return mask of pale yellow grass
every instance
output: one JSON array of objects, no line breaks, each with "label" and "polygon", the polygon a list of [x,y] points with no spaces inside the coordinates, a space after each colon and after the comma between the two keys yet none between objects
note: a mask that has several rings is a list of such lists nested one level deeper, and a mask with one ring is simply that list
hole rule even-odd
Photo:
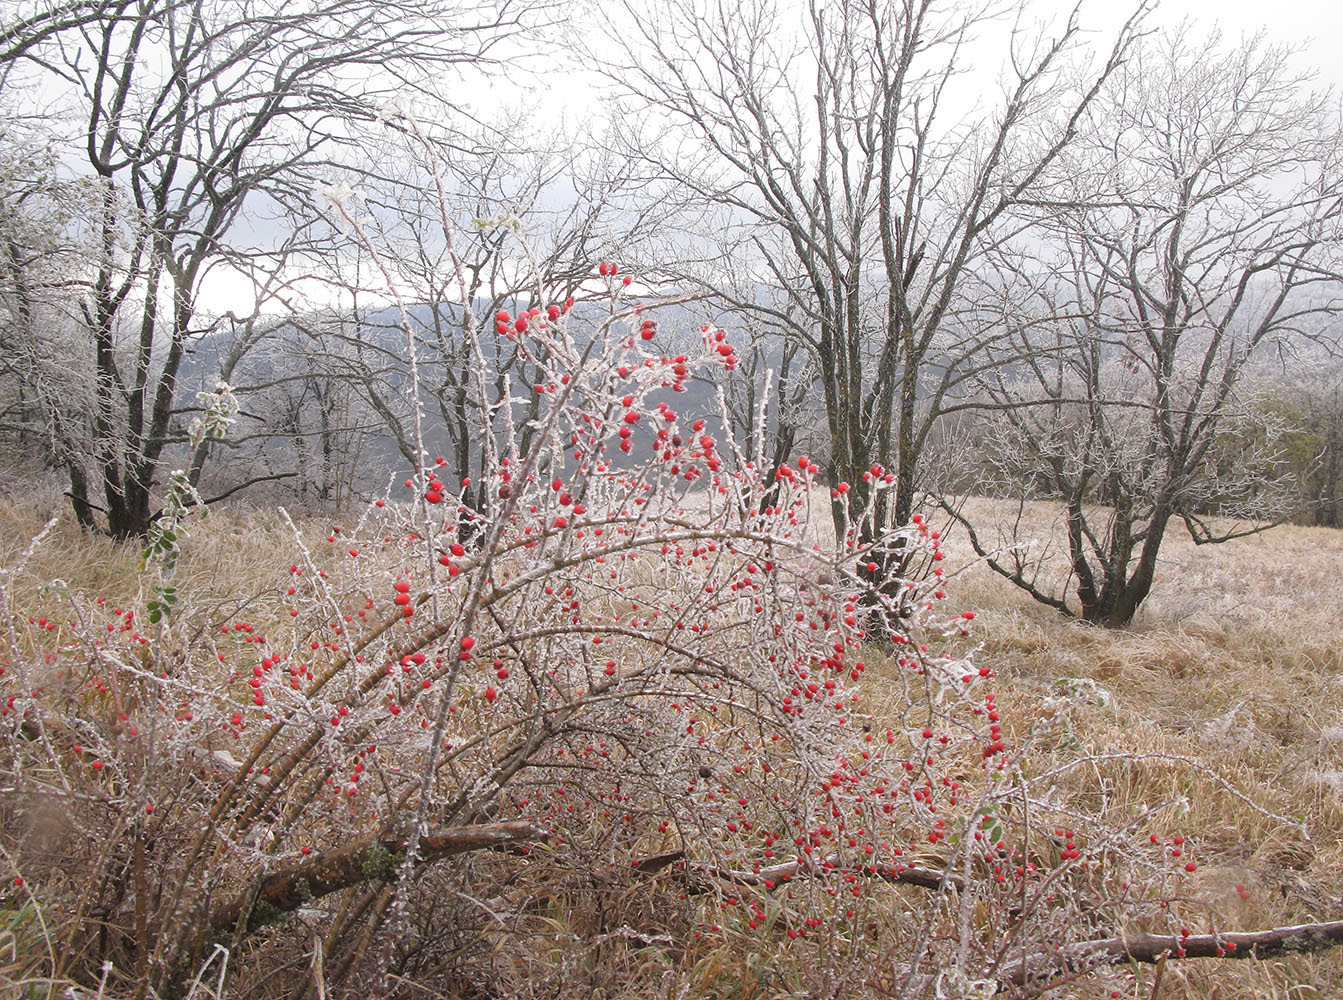
[{"label": "pale yellow grass", "polygon": [[[273,612],[290,563],[299,556],[293,529],[277,510],[262,511],[241,506],[212,510],[204,519],[193,515],[184,526],[181,557],[171,581],[185,600],[198,609],[208,608],[221,619]],[[140,546],[116,542],[104,536],[79,530],[67,508],[0,500],[0,567],[10,568],[52,517],[57,522],[33,551],[15,585],[22,592],[24,610],[55,614],[66,598],[59,583],[80,599],[104,598],[108,602],[133,604],[147,599],[154,580],[143,571]],[[332,522],[308,518],[299,523],[305,545],[321,546]],[[32,587],[44,588],[34,606]]]},{"label": "pale yellow grass", "polygon": [[[1087,753],[1168,754],[1191,759],[1197,767],[1149,760],[1105,771],[1113,805],[1183,799],[1183,814],[1170,822],[1196,842],[1195,897],[1221,929],[1240,929],[1343,918],[1343,531],[1281,525],[1260,534],[1217,545],[1195,546],[1180,526],[1168,531],[1153,592],[1129,630],[1105,630],[1074,622],[1037,603],[974,560],[962,532],[950,528],[948,549],[956,604],[978,609],[977,636],[985,645],[980,658],[999,671],[1004,690],[1001,698],[1022,733],[1042,704],[1075,677],[1095,682],[1109,698],[1075,698],[1073,735]],[[1343,956],[1334,954],[1285,961],[1172,963],[1161,978],[1160,997],[1343,997]],[[1040,503],[1026,510],[1025,536],[1050,555],[1056,580],[1063,570],[1057,508]],[[971,500],[965,510],[977,524],[991,523],[1000,512],[990,500]],[[1303,823],[1302,831],[1267,814]],[[1229,783],[1230,790],[1210,778],[1214,772]],[[1243,885],[1250,897],[1243,900],[1234,886]]]},{"label": "pale yellow grass", "polygon": [[[984,643],[979,658],[997,671],[1008,735],[1023,735],[1070,678],[1097,684],[1108,697],[1076,697],[1069,747],[1042,747],[1037,763],[1048,764],[1068,753],[1166,755],[1079,771],[1064,780],[1071,795],[1107,797],[1120,813],[1129,805],[1179,799],[1183,810],[1160,821],[1191,838],[1198,864],[1190,908],[1221,929],[1245,929],[1343,917],[1343,531],[1280,526],[1256,536],[1197,549],[1179,529],[1170,531],[1151,598],[1130,630],[1112,631],[1083,626],[1035,603],[972,559],[960,531],[949,529],[950,601],[977,612],[974,640]],[[291,530],[279,514],[236,508],[217,511],[191,528],[175,582],[195,607],[218,606],[220,617],[273,615],[277,629],[286,621],[278,596],[296,549]],[[9,566],[54,513],[60,520],[15,584],[25,612],[55,614],[65,598],[53,591],[35,600],[35,587],[59,578],[84,597],[130,602],[145,596],[138,549],[79,532],[54,490],[51,497],[0,499],[0,566]],[[1193,998],[1254,997],[1343,998],[1343,952],[1273,961],[1171,963],[1163,973],[1159,993],[1151,992],[1153,970],[1138,970],[1137,979],[1079,983],[1063,996],[1105,996],[1117,981],[1134,997]],[[1057,519],[1056,509],[1039,504],[1027,511],[1027,533],[1046,542]],[[301,526],[309,545],[322,546],[331,523],[310,519]],[[995,513],[989,501],[975,500],[966,508],[980,523]]]}]

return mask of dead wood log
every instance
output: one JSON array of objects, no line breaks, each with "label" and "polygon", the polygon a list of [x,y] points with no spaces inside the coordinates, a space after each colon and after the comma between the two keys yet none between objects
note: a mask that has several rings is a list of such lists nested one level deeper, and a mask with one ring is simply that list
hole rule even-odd
[{"label": "dead wood log", "polygon": [[1005,984],[1019,986],[1042,977],[1133,961],[1147,963],[1190,958],[1264,958],[1282,954],[1315,952],[1343,944],[1343,920],[1304,924],[1254,931],[1183,936],[1141,933],[1085,942],[1063,947],[1055,953],[1039,953],[1018,959],[1000,969],[997,978]]},{"label": "dead wood log", "polygon": [[[370,880],[394,881],[405,855],[408,838],[406,834],[389,833],[362,837],[317,854],[265,876],[215,909],[208,924],[213,933],[224,933],[241,926],[247,933],[317,898]],[[445,829],[419,837],[417,867],[454,855],[543,838],[545,832],[528,821],[520,820]]]},{"label": "dead wood log", "polygon": [[673,877],[688,883],[687,892],[711,892],[711,880],[741,885],[763,886],[771,888],[799,877],[818,877],[853,874],[859,877],[917,886],[935,891],[945,887],[960,889],[964,884],[961,876],[936,869],[907,865],[883,866],[845,865],[833,858],[803,862],[796,860],[748,870],[731,869],[700,862],[687,862],[684,851],[679,850],[640,859],[632,863],[633,870],[642,874],[652,875],[670,868]]}]

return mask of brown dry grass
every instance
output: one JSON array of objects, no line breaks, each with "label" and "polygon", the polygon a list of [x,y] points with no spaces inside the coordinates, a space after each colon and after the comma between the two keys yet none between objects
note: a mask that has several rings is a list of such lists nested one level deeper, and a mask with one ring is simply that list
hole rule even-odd
[{"label": "brown dry grass", "polygon": [[[277,510],[258,510],[240,505],[213,510],[204,519],[190,518],[185,527],[182,550],[173,581],[185,600],[221,621],[238,617],[260,624],[288,624],[279,606],[278,586],[284,578],[288,555],[293,553],[293,530]],[[57,517],[55,525],[34,550],[13,588],[25,598],[21,610],[30,614],[64,615],[67,601],[53,585],[58,582],[88,601],[100,597],[113,604],[141,605],[148,594],[139,547],[81,531],[54,495],[50,505],[0,499],[0,567],[10,568],[51,518]],[[323,546],[334,522],[308,518],[299,522],[307,546]]]},{"label": "brown dry grass", "polygon": [[[1163,555],[1156,588],[1131,630],[1109,631],[1078,625],[1037,604],[973,561],[954,531],[950,538],[953,601],[977,612],[974,639],[984,644],[981,660],[998,671],[1008,732],[1024,733],[1056,697],[1073,692],[1068,747],[1041,747],[1039,764],[1049,764],[1049,753],[1129,754],[1133,759],[1064,778],[1073,794],[1105,794],[1116,809],[1173,798],[1184,800],[1183,814],[1169,822],[1194,840],[1199,869],[1187,909],[1223,931],[1343,917],[1343,573],[1343,532],[1281,526],[1261,535],[1198,549],[1173,530]],[[216,512],[190,532],[177,582],[196,604],[217,601],[222,615],[262,615],[277,580],[276,559],[289,548],[289,529],[277,514],[240,509]],[[1055,995],[1158,997],[1174,1000],[1244,997],[1343,998],[1342,952],[1282,960],[1169,963],[1155,991],[1151,968],[1078,982]],[[63,517],[22,575],[27,585],[59,578],[86,595],[132,602],[142,589],[138,552],[80,533]],[[0,566],[9,566],[60,503],[56,496],[39,501],[0,501]],[[696,984],[744,982],[740,956],[706,951],[692,978]],[[1045,538],[1055,512],[1043,505],[1030,511],[1032,529]],[[556,948],[582,928],[557,913]],[[307,523],[314,544],[324,544],[328,524]],[[1065,683],[1069,678],[1097,685],[1105,694]],[[1307,835],[1274,816],[1303,822]],[[989,514],[986,501],[974,501],[978,514]],[[575,936],[575,955],[588,947]]]},{"label": "brown dry grass", "polygon": [[[1037,603],[970,557],[969,545],[952,530],[949,562],[961,568],[952,588],[957,603],[977,610],[976,637],[985,644],[981,659],[1000,671],[1003,704],[1012,706],[1018,727],[1076,677],[1072,734],[1085,752],[1178,755],[1222,776],[1244,799],[1187,767],[1148,762],[1119,769],[1107,789],[1115,806],[1178,797],[1188,802],[1179,825],[1197,841],[1196,897],[1220,929],[1244,929],[1340,918],[1343,913],[1343,532],[1322,528],[1284,526],[1219,545],[1194,546],[1181,527],[1168,532],[1153,593],[1130,630],[1105,630],[1076,623]],[[1343,997],[1343,954],[1285,961],[1171,963],[1162,975],[1161,998]],[[1042,503],[1027,512],[1027,526],[1044,547],[1057,520],[1057,510]],[[974,500],[967,511],[981,523],[995,516],[989,500]],[[1265,813],[1303,821],[1309,838]],[[1152,973],[1148,969],[1132,996],[1150,996]],[[1110,697],[1089,697],[1092,683]]]}]

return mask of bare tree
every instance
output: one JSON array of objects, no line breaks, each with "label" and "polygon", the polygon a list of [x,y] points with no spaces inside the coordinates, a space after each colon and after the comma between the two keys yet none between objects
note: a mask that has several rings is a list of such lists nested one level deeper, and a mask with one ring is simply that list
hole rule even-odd
[{"label": "bare tree", "polygon": [[881,493],[882,518],[905,523],[916,509],[928,438],[943,402],[962,393],[989,336],[964,317],[966,281],[1020,203],[1072,141],[1102,83],[1120,66],[1138,17],[1125,26],[1101,68],[1075,87],[1061,72],[1080,50],[1075,16],[1052,38],[1028,29],[1019,10],[999,94],[960,117],[954,111],[959,72],[976,32],[987,29],[998,12],[990,5],[924,0],[857,0],[805,6],[801,19],[771,0],[757,0],[740,12],[686,0],[627,7],[634,30],[618,29],[620,59],[607,67],[649,128],[631,135],[630,150],[701,202],[721,207],[717,220],[735,256],[749,255],[765,296],[728,303],[767,317],[811,354],[824,406],[832,483],[848,483],[833,505],[837,531],[848,531],[847,508],[865,504],[874,478],[894,477],[894,490]]},{"label": "bare tree", "polygon": [[[1018,306],[1004,324],[1018,329],[1018,351],[1027,361],[986,374],[984,387],[997,406],[997,456],[1014,477],[1066,506],[1067,578],[1042,584],[1038,561],[1021,553],[991,560],[992,566],[1043,602],[1094,623],[1127,626],[1152,588],[1161,543],[1170,521],[1182,522],[1196,543],[1221,541],[1295,511],[1297,484],[1274,470],[1285,424],[1241,389],[1241,373],[1268,349],[1284,349],[1319,328],[1321,317],[1337,310],[1343,192],[1340,164],[1343,136],[1324,96],[1308,93],[1287,66],[1289,52],[1256,38],[1226,50],[1215,35],[1198,43],[1183,29],[1149,41],[1107,83],[1084,134],[1058,161],[1052,199],[1040,204],[1050,234],[1045,252],[1005,261],[1005,296],[1035,303],[1033,315]],[[1238,518],[1233,528],[1208,520],[1209,512]],[[971,534],[982,553],[994,547],[991,538]]]},{"label": "bare tree", "polygon": [[[80,385],[69,369],[68,356],[79,344],[76,319],[67,305],[87,287],[84,281],[87,255],[71,231],[71,221],[87,214],[91,189],[85,182],[60,176],[57,150],[41,120],[10,114],[0,124],[0,431],[9,458],[31,469],[36,462],[60,466],[83,450],[90,409],[83,403],[92,397],[91,384]],[[75,509],[82,522],[92,523],[91,510]]]},{"label": "bare tree", "polygon": [[[470,135],[446,132],[405,114],[389,122],[388,146],[398,153],[364,169],[357,196],[367,230],[378,234],[383,273],[356,249],[324,277],[339,288],[342,313],[309,327],[319,365],[341,380],[381,424],[387,439],[386,455],[418,467],[405,338],[407,328],[414,335],[426,445],[439,460],[437,469],[458,487],[470,512],[486,508],[479,485],[486,459],[485,430],[496,422],[492,411],[511,395],[526,397],[517,442],[497,441],[497,447],[528,449],[541,399],[535,387],[551,378],[543,357],[530,356],[511,335],[473,339],[468,331],[482,325],[495,330],[500,311],[509,314],[508,328],[533,307],[547,309],[538,322],[554,322],[549,310],[567,302],[581,310],[611,309],[589,303],[600,260],[617,256],[653,256],[646,247],[658,238],[664,204],[627,177],[615,155],[549,133],[541,146],[531,144],[538,131],[526,118],[496,122]],[[408,314],[389,308],[384,288],[389,277],[399,290]],[[633,291],[617,280],[621,301],[628,301]],[[457,232],[450,245],[444,231]]]},{"label": "bare tree", "polygon": [[1301,417],[1301,435],[1297,442],[1298,453],[1293,457],[1304,464],[1307,517],[1315,525],[1343,528],[1343,382],[1338,363],[1325,367],[1326,374],[1297,388],[1295,393]]},{"label": "bare tree", "polygon": [[0,25],[0,66],[4,66],[21,57],[45,41],[69,30],[80,28],[102,17],[119,15],[128,6],[113,0],[67,0],[63,2],[40,0],[36,3],[24,2],[15,5],[11,17]]},{"label": "bare tree", "polygon": [[335,511],[386,482],[386,471],[371,460],[384,426],[351,388],[343,367],[346,363],[325,334],[332,325],[352,325],[354,320],[331,309],[299,313],[251,315],[243,319],[225,318],[230,330],[217,332],[199,344],[190,371],[182,372],[180,394],[185,400],[193,390],[207,391],[221,376],[246,403],[238,415],[238,424],[227,436],[207,442],[216,457],[206,462],[206,448],[196,449],[188,474],[208,504],[247,490],[254,501],[262,483],[272,496],[282,496],[301,509]]},{"label": "bare tree", "polygon": [[[389,92],[417,86],[424,73],[487,59],[492,46],[522,26],[511,0],[488,0],[466,7],[427,0],[388,3],[354,0],[188,2],[184,0],[123,0],[71,9],[69,17],[41,20],[33,44],[10,43],[11,54],[26,60],[83,124],[78,143],[98,184],[97,205],[84,235],[96,261],[80,309],[88,344],[72,364],[94,375],[89,460],[100,487],[109,531],[119,538],[143,533],[154,516],[152,496],[164,448],[172,438],[177,376],[192,343],[204,330],[198,308],[201,284],[210,266],[240,247],[264,245],[264,233],[249,231],[249,210],[261,205],[291,209],[307,200],[308,192]],[[77,511],[91,506],[79,458],[70,458],[68,466]],[[20,36],[25,22],[18,22],[1,37]]]},{"label": "bare tree", "polygon": [[1292,358],[1276,359],[1247,375],[1252,390],[1262,401],[1261,410],[1286,425],[1280,462],[1299,485],[1299,504],[1294,519],[1299,523],[1338,528],[1343,526],[1343,361],[1339,355],[1338,330],[1323,324],[1318,344],[1312,344]]}]

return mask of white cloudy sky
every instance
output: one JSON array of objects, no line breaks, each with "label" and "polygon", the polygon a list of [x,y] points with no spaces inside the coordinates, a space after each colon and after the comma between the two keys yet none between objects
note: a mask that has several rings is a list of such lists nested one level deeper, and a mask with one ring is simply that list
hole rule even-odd
[{"label": "white cloudy sky", "polygon": [[[1314,73],[1319,84],[1343,94],[1343,0],[1153,0],[1154,9],[1146,21],[1153,28],[1171,27],[1187,20],[1196,36],[1220,26],[1224,45],[1233,46],[1243,38],[1264,32],[1269,41],[1299,49],[1296,59],[1298,71]],[[475,106],[482,109],[493,103],[539,105],[546,113],[571,120],[598,106],[605,85],[585,73],[581,58],[561,74],[542,70],[529,88],[521,78],[504,76],[484,81],[475,94]],[[1134,11],[1140,0],[1082,0],[1079,21],[1083,31],[1094,37],[1097,48],[1107,49],[1117,30]],[[1059,26],[1078,0],[1028,0],[1028,17]],[[1005,37],[994,40],[990,29],[980,35],[985,56],[995,60],[995,65],[983,67],[986,80],[997,75]],[[602,5],[596,2],[589,17],[603,17]],[[998,25],[1004,33],[1010,26],[1005,20]]]},{"label": "white cloudy sky", "polygon": [[[1320,87],[1330,87],[1343,100],[1343,0],[1161,0],[1147,22],[1154,27],[1167,27],[1189,20],[1196,36],[1218,25],[1228,46],[1262,31],[1270,41],[1297,47],[1296,70],[1314,73]],[[473,109],[487,118],[500,106],[531,106],[539,108],[540,120],[568,121],[562,132],[574,128],[577,121],[600,113],[600,95],[605,85],[582,71],[581,62],[564,72],[542,71],[527,84],[520,73],[474,81]],[[1097,46],[1107,48],[1116,30],[1131,13],[1139,0],[1084,0],[1080,20],[1083,30],[1094,32]],[[207,308],[222,311],[226,304],[247,301],[251,286],[243,276],[223,270],[207,280],[203,295]],[[1042,20],[1063,19],[1076,0],[1031,0],[1031,15]],[[984,67],[988,76],[997,75],[998,66]],[[989,43],[984,51],[1002,53]]]},{"label": "white cloudy sky", "polygon": [[1313,53],[1321,65],[1332,63],[1337,71],[1337,48],[1343,40],[1343,7],[1332,0],[1221,0],[1164,0],[1157,11],[1158,20],[1170,24],[1186,17],[1204,21],[1220,21],[1229,35],[1267,29],[1271,35],[1289,42],[1303,42],[1313,39]]},{"label": "white cloudy sky", "polygon": [[[1233,42],[1263,30],[1272,41],[1301,47],[1300,66],[1318,71],[1321,83],[1343,89],[1343,61],[1340,57],[1340,48],[1343,44],[1343,4],[1335,0],[1161,0],[1152,19],[1158,25],[1173,25],[1187,19],[1202,25],[1220,24],[1226,42]],[[1132,4],[1115,0],[1090,0],[1083,6],[1083,24],[1105,27],[1117,25],[1132,10]],[[1072,5],[1070,0],[1041,0],[1040,8],[1066,12]]]}]

